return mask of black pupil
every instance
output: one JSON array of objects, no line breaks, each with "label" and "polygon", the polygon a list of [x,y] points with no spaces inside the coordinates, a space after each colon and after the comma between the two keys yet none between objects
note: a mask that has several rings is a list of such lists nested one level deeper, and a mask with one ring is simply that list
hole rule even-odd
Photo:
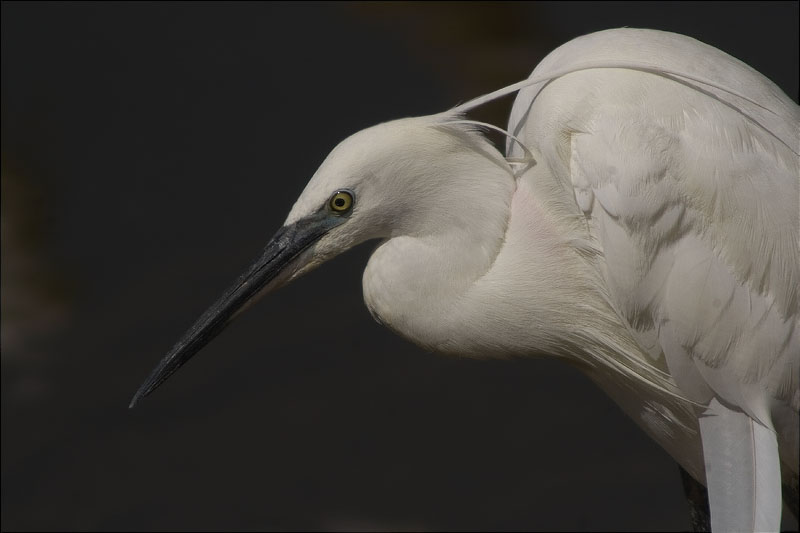
[{"label": "black pupil", "polygon": [[340,197],[341,198],[336,198],[334,201],[334,205],[338,207],[342,207],[345,205],[345,201],[344,199]]}]

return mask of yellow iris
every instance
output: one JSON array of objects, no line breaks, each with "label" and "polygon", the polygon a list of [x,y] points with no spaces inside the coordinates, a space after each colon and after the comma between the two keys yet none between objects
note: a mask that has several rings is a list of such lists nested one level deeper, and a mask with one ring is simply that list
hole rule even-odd
[{"label": "yellow iris", "polygon": [[329,204],[331,209],[336,212],[342,213],[348,211],[352,206],[353,202],[353,198],[352,194],[346,191],[337,191],[331,198]]}]

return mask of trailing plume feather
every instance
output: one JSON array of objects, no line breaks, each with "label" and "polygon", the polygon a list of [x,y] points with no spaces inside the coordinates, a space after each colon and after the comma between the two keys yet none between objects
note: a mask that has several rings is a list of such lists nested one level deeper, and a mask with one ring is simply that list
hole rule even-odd
[{"label": "trailing plume feather", "polygon": [[[637,56],[632,58],[613,57],[614,53],[606,55],[601,51],[589,60],[572,61],[565,68],[561,64],[559,54],[560,48],[551,53],[539,66],[530,78],[475,98],[453,108],[455,112],[464,113],[494,100],[532,86],[543,85],[552,80],[579,71],[593,69],[628,69],[642,71],[671,79],[698,90],[740,113],[791,150],[795,155],[800,155],[800,133],[787,117],[792,116],[797,122],[797,112],[778,98],[782,91],[773,86],[752,96],[747,94],[753,87],[742,86],[736,75],[743,71],[756,72],[747,65],[708,45],[684,36],[676,42],[674,33],[630,29],[598,32],[581,38],[590,49],[596,40],[608,47],[611,35],[618,40],[617,48],[626,50],[626,55]],[[676,55],[676,46],[691,46],[693,55],[697,56],[697,47],[703,48],[704,56],[718,62],[721,57],[732,72],[731,75],[716,79],[703,75],[703,65],[695,64],[688,67],[686,62],[661,61],[654,63],[644,58],[645,51],[627,44],[624,40],[640,31],[646,31],[654,48],[660,51],[664,49]],[[667,56],[663,53],[658,55],[662,59]]]}]

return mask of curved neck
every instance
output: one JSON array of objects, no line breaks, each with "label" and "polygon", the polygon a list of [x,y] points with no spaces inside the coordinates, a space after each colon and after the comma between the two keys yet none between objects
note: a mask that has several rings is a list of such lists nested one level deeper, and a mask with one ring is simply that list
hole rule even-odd
[{"label": "curved neck", "polygon": [[364,301],[376,320],[417,344],[430,349],[442,344],[448,334],[449,315],[458,300],[476,280],[490,269],[504,242],[515,184],[513,173],[498,151],[492,149],[476,153],[469,167],[461,165],[455,168],[449,181],[438,198],[428,198],[426,207],[381,244],[371,256],[363,276]]}]

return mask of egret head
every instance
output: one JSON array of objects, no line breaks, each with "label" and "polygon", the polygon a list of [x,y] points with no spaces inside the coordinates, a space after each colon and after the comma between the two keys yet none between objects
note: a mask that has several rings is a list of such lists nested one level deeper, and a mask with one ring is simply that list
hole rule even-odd
[{"label": "egret head", "polygon": [[204,313],[196,323],[161,361],[134,396],[131,407],[150,393],[219,333],[240,312],[260,296],[289,282],[331,258],[366,240],[404,235],[418,235],[432,229],[459,223],[458,218],[469,214],[443,207],[452,204],[452,176],[475,171],[476,159],[482,164],[507,165],[497,150],[472,128],[456,125],[453,113],[391,121],[363,130],[342,141],[328,156],[314,175],[291,210],[284,224],[268,243],[262,254],[220,299]]}]

